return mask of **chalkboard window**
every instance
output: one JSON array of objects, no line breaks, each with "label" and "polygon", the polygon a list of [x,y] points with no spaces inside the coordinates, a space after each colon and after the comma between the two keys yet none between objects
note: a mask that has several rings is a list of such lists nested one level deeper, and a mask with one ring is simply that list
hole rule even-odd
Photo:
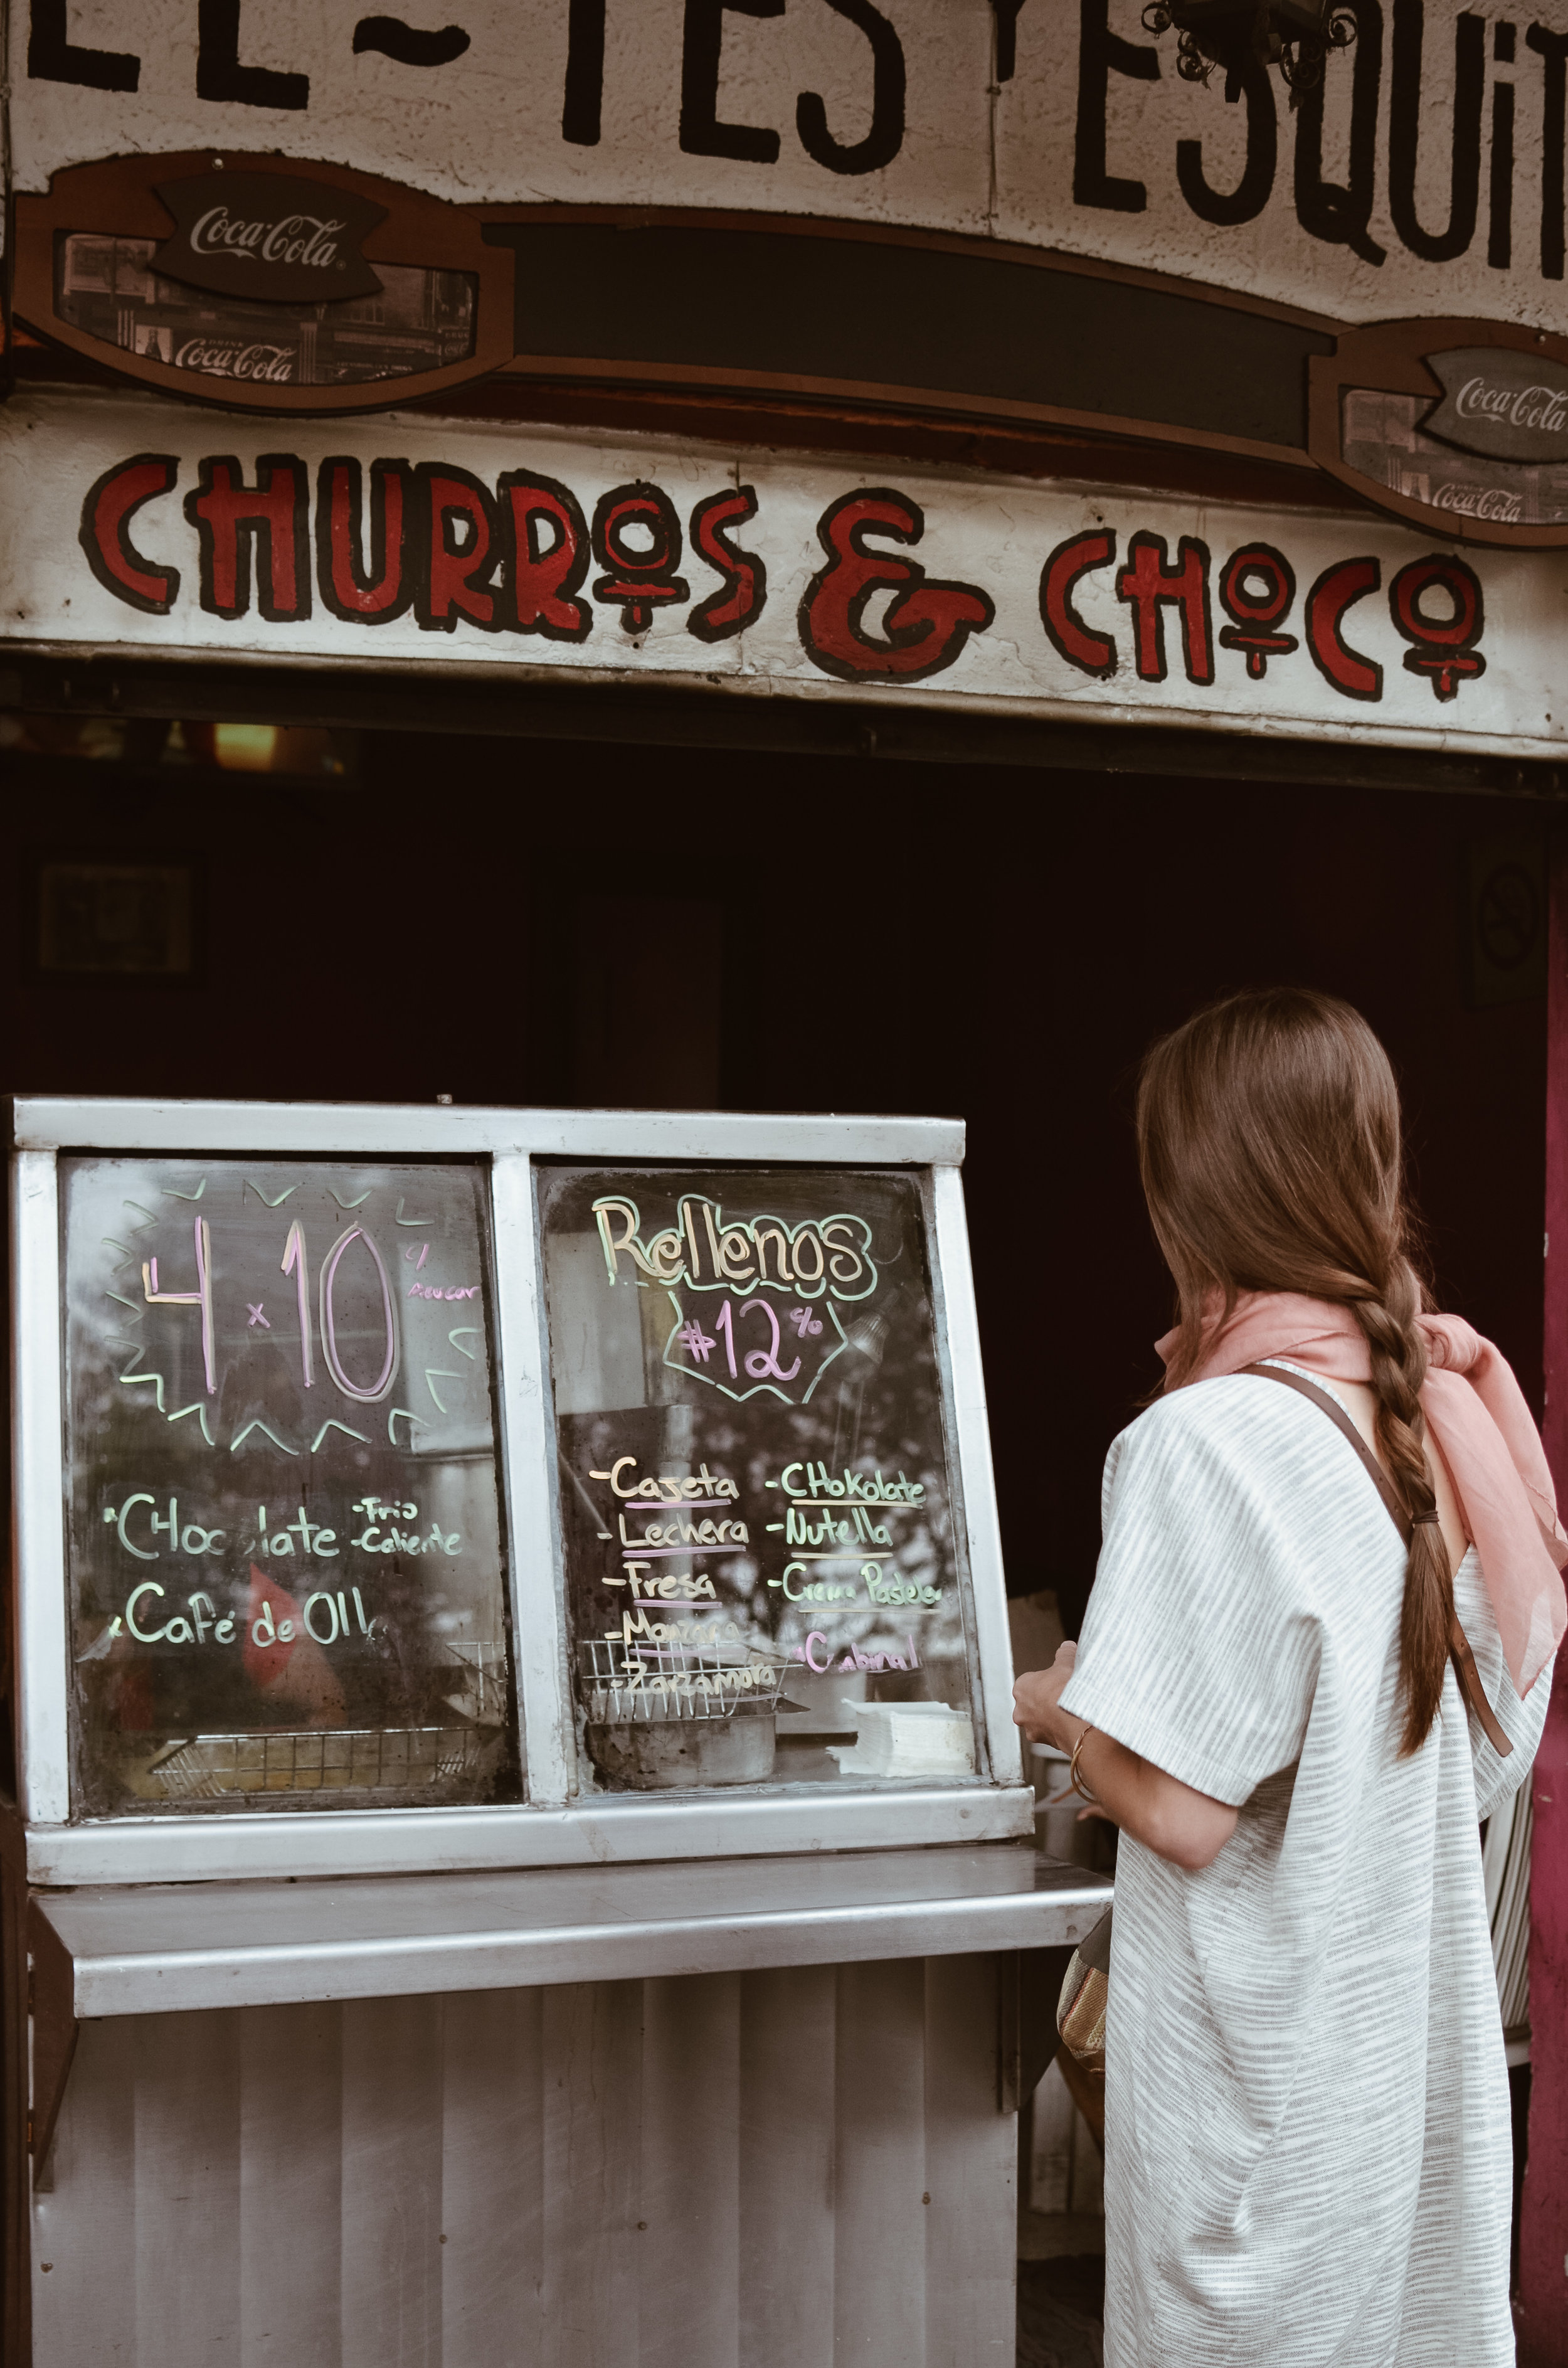
[{"label": "chalkboard window", "polygon": [[587,1762],[603,1788],[644,1791],[686,1786],[962,1781],[978,1772],[967,1593],[938,1363],[933,1284],[918,1182],[880,1170],[561,1167],[541,1167],[539,1185],[575,1701]]},{"label": "chalkboard window", "polygon": [[494,1386],[491,1259],[483,1169],[463,1164],[370,1165],[139,1156],[61,1161],[67,1325],[68,1536],[76,1804],[91,1816],[192,1810],[362,1808],[519,1798],[522,1777],[511,1680]]}]

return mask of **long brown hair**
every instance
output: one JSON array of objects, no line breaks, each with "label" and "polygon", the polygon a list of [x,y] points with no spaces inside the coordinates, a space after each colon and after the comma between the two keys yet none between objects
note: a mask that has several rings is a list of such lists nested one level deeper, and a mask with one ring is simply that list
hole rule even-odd
[{"label": "long brown hair", "polygon": [[1166,1384],[1175,1387],[1193,1370],[1218,1308],[1227,1320],[1242,1292],[1295,1292],[1350,1307],[1369,1344],[1379,1447],[1413,1529],[1401,1623],[1400,1677],[1404,1710],[1402,1752],[1419,1750],[1436,1716],[1442,1691],[1453,1608],[1452,1578],[1424,1450],[1426,1427],[1419,1396],[1427,1352],[1415,1323],[1425,1294],[1413,1262],[1413,1224],[1404,1195],[1398,1091],[1386,1053],[1362,1017],[1347,1004],[1315,991],[1281,988],[1237,993],[1204,1009],[1149,1049],[1139,1077],[1137,1129],[1142,1178],[1155,1234],[1176,1284],[1180,1335]]}]

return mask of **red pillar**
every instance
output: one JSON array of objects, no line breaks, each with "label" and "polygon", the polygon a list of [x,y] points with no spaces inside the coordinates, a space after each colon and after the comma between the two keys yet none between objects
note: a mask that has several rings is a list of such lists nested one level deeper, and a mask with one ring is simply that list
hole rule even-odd
[{"label": "red pillar", "polygon": [[[1530,2005],[1532,2074],[1528,2152],[1521,2234],[1519,2368],[1568,2368],[1568,1666],[1560,1661],[1546,1731],[1533,1773],[1535,1825],[1531,1873]],[[1568,838],[1556,837],[1551,858],[1548,1036],[1545,1309],[1545,1442],[1562,1501],[1568,1501]]]}]

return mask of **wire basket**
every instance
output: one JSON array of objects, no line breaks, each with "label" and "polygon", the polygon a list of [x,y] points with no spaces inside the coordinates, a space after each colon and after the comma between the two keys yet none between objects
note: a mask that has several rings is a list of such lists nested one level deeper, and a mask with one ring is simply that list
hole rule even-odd
[{"label": "wire basket", "polygon": [[579,1686],[587,1719],[597,1725],[724,1720],[742,1710],[776,1711],[788,1663],[740,1644],[705,1645],[616,1638],[585,1639],[580,1645]]},{"label": "wire basket", "polygon": [[256,1793],[444,1790],[477,1780],[498,1748],[500,1737],[494,1730],[457,1725],[352,1730],[267,1730],[199,1736],[173,1740],[150,1762],[148,1773],[171,1799],[198,1800]]}]

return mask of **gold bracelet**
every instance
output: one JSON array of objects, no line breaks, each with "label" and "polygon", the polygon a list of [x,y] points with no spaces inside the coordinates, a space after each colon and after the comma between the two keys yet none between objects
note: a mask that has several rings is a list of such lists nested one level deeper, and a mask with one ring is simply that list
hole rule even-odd
[{"label": "gold bracelet", "polygon": [[1088,1789],[1080,1777],[1079,1761],[1084,1746],[1088,1737],[1095,1730],[1085,1725],[1072,1752],[1069,1772],[1069,1787],[1086,1802],[1099,1805],[1099,1797]]}]

